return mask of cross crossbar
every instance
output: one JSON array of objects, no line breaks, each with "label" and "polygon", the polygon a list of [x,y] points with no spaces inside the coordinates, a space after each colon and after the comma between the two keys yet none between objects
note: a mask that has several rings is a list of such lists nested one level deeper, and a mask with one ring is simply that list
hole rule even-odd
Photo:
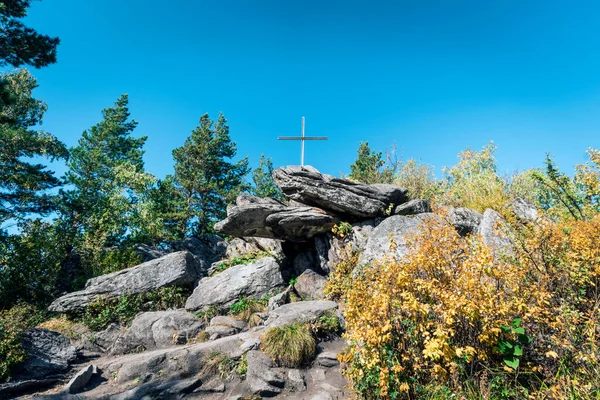
[{"label": "cross crossbar", "polygon": [[278,137],[278,140],[297,140],[301,141],[301,166],[305,165],[304,164],[304,142],[308,140],[328,140],[328,137],[306,137],[305,134],[305,119],[306,118],[302,117],[302,136],[280,137]]}]

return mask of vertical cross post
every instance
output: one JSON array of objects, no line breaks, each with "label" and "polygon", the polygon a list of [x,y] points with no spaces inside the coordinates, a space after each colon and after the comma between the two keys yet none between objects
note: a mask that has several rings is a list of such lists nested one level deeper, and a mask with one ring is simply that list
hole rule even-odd
[{"label": "vertical cross post", "polygon": [[293,137],[278,137],[278,140],[297,140],[301,141],[301,166],[304,166],[305,142],[307,140],[328,140],[328,137],[309,137],[305,136],[305,119],[306,118],[302,117],[302,123],[301,136]]}]

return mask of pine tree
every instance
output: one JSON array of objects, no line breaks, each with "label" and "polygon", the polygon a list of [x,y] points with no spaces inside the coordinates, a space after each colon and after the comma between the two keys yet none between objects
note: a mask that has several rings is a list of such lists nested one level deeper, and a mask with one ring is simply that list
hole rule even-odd
[{"label": "pine tree", "polygon": [[37,68],[43,67],[56,62],[56,48],[59,43],[59,39],[40,34],[33,29],[25,26],[19,19],[27,16],[27,8],[30,6],[31,0],[0,0],[0,68],[9,65],[16,67],[24,65],[31,65]]},{"label": "pine tree", "polygon": [[264,198],[269,197],[283,202],[283,195],[280,189],[275,184],[272,176],[273,166],[271,159],[262,154],[260,158],[258,167],[252,172],[254,186],[252,192],[255,196]]},{"label": "pine tree", "polygon": [[179,230],[182,235],[198,235],[208,232],[212,232],[214,224],[225,217],[227,204],[233,201],[238,194],[248,186],[243,179],[249,171],[247,157],[235,163],[231,161],[235,156],[237,151],[235,143],[231,141],[226,119],[220,114],[215,125],[207,113],[200,118],[198,127],[194,129],[182,147],[173,150],[175,165],[174,183],[182,195],[183,214],[179,221]]},{"label": "pine tree", "polygon": [[97,249],[106,246],[118,244],[125,239],[125,235],[137,229],[135,221],[140,219],[139,207],[151,185],[155,182],[155,178],[144,172],[143,147],[147,137],[136,138],[131,135],[138,122],[130,119],[127,95],[122,95],[115,103],[114,107],[102,110],[103,120],[82,134],[77,146],[71,149],[71,157],[68,164],[67,180],[75,189],[65,194],[65,199],[68,205],[67,217],[78,232],[83,234],[86,247]]},{"label": "pine tree", "polygon": [[0,224],[9,219],[19,219],[30,213],[44,214],[53,211],[53,198],[48,191],[60,185],[60,181],[54,175],[45,165],[32,163],[29,158],[42,156],[51,160],[68,158],[68,152],[64,144],[52,135],[42,130],[32,129],[42,123],[42,117],[47,108],[45,103],[32,97],[32,91],[38,86],[36,81],[25,69],[14,73],[0,75]]},{"label": "pine tree", "polygon": [[375,152],[369,147],[368,142],[361,142],[358,151],[358,155],[354,163],[350,166],[351,170],[349,177],[352,180],[368,184],[381,183],[391,183],[394,177],[396,166],[394,165],[384,168],[386,161],[384,160],[382,152]]}]

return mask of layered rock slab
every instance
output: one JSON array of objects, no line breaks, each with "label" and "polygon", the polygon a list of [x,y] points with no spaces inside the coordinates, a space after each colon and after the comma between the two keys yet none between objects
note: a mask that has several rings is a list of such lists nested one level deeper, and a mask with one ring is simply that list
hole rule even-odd
[{"label": "layered rock slab", "polygon": [[101,296],[108,298],[116,298],[125,294],[134,294],[146,292],[168,286],[178,286],[183,287],[192,285],[204,274],[194,256],[186,251],[169,254],[161,258],[149,261],[134,267],[90,279],[83,290],[70,293],[55,300],[47,309],[52,312],[68,312],[81,310]]},{"label": "layered rock slab", "polygon": [[303,242],[318,234],[330,231],[334,224],[339,221],[336,216],[316,207],[288,207],[276,202],[269,202],[264,199],[257,199],[253,202],[248,202],[249,195],[245,195],[242,199],[238,198],[237,205],[228,207],[226,219],[215,224],[215,231],[237,237],[258,237]]},{"label": "layered rock slab", "polygon": [[308,166],[290,166],[276,169],[273,173],[273,177],[276,184],[289,199],[305,204],[317,206],[335,213],[356,218],[369,218],[385,215],[387,209],[392,205],[397,206],[407,201],[407,190],[397,186],[385,184],[376,184],[368,185],[319,173],[315,168]]},{"label": "layered rock slab", "polygon": [[266,257],[250,264],[233,266],[213,276],[201,280],[191,296],[187,300],[185,308],[193,311],[206,309],[212,306],[223,308],[228,307],[241,297],[252,298],[260,298],[287,287],[279,265],[273,257]]}]

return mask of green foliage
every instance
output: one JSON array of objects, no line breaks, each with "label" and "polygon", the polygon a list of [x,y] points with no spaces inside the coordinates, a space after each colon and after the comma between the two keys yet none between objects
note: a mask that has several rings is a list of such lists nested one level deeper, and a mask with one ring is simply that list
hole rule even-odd
[{"label": "green foliage", "polygon": [[394,178],[393,184],[407,189],[408,197],[412,199],[425,199],[430,200],[437,196],[441,190],[440,183],[436,180],[433,166],[420,162],[414,159],[410,159],[404,163],[401,163]]},{"label": "green foliage", "polygon": [[383,157],[382,152],[375,152],[369,147],[368,142],[361,142],[359,146],[357,158],[350,167],[351,171],[349,178],[352,180],[368,184],[381,183],[392,183],[396,170],[392,167],[386,165],[386,161]]},{"label": "green foliage", "polygon": [[35,30],[24,25],[19,19],[23,18],[27,16],[27,8],[30,6],[31,0],[3,0],[0,4],[0,67],[5,67],[9,65],[15,67],[19,67],[23,65],[30,65],[39,68],[52,64],[56,62],[56,48],[59,43],[59,39],[37,33]]},{"label": "green foliage", "polygon": [[81,319],[84,324],[93,331],[99,331],[105,329],[111,323],[117,323],[121,325],[127,325],[139,312],[154,311],[183,307],[187,298],[191,294],[189,290],[175,287],[165,287],[156,290],[144,293],[123,295],[117,298],[109,299],[105,297],[99,297],[93,302],[88,305]]},{"label": "green foliage", "polygon": [[501,329],[503,335],[498,342],[498,348],[500,353],[502,354],[504,363],[509,367],[515,370],[519,367],[520,360],[523,355],[523,347],[531,342],[533,339],[525,334],[525,329],[519,325],[521,325],[521,318],[515,318],[512,322],[511,326],[502,326]]},{"label": "green foliage", "polygon": [[255,251],[242,255],[225,260],[221,261],[215,268],[212,274],[214,275],[223,271],[233,266],[240,265],[244,265],[252,263],[260,259],[265,257],[272,256],[272,254],[268,252],[264,251]]},{"label": "green foliage", "polygon": [[260,158],[258,167],[252,172],[252,176],[254,185],[252,189],[252,192],[255,196],[263,198],[272,198],[279,201],[283,201],[284,197],[280,189],[275,184],[272,176],[273,170],[273,165],[271,159],[262,154]]},{"label": "green foliage", "polygon": [[237,372],[239,362],[234,360],[230,357],[222,353],[215,351],[213,351],[203,358],[203,367],[200,375],[210,376],[217,375],[222,379],[229,377],[235,370]]},{"label": "green foliage", "polygon": [[351,224],[343,221],[333,226],[331,232],[335,235],[341,238],[345,238],[350,236],[352,234],[352,230],[353,228]]},{"label": "green foliage", "polygon": [[19,302],[25,302],[43,307],[54,297],[55,284],[61,267],[60,263],[64,256],[61,250],[61,245],[53,225],[38,220],[20,222],[19,226],[21,235],[0,236],[0,309],[8,308],[12,305]]},{"label": "green foliage", "polygon": [[271,328],[264,333],[261,338],[261,347],[263,351],[282,366],[293,368],[299,367],[311,361],[314,357],[316,349],[316,342],[310,327],[304,324],[293,324],[286,326]]},{"label": "green foliage", "polygon": [[[102,249],[97,252],[83,249],[82,266],[82,274],[79,278],[80,283],[85,284],[88,278],[102,275],[138,265],[142,263],[142,257],[131,248],[124,246],[114,246],[116,247]],[[80,287],[83,285],[76,285]]]},{"label": "green foliage", "polygon": [[220,311],[215,305],[211,305],[213,306],[210,306],[206,309],[202,311],[196,312],[196,316],[201,320],[202,320],[205,325],[209,323],[211,319],[215,317],[216,316],[221,315]]},{"label": "green foliage", "polygon": [[146,194],[155,181],[153,176],[144,172],[143,155],[143,146],[147,137],[135,138],[130,136],[138,123],[130,119],[127,95],[122,95],[115,103],[114,107],[103,110],[103,120],[82,134],[77,146],[71,149],[71,157],[68,164],[67,180],[75,188],[64,194],[65,209],[63,210],[64,218],[76,233],[81,247],[96,253],[104,248],[120,244],[129,236],[134,236],[145,227],[148,221],[144,218],[147,201]]},{"label": "green foliage", "polygon": [[244,178],[249,171],[247,157],[235,163],[228,160],[235,157],[237,149],[235,143],[231,141],[226,119],[221,113],[215,125],[206,113],[200,119],[199,127],[195,128],[182,147],[178,148],[173,151],[175,173],[173,179],[176,188],[181,192],[182,196],[180,203],[177,207],[181,216],[177,221],[181,235],[198,235],[208,232],[212,232],[214,223],[226,217],[226,205],[232,202],[242,190],[246,189]]},{"label": "green foliage", "polygon": [[254,317],[257,313],[264,312],[268,304],[268,297],[260,299],[255,299],[242,297],[230,306],[230,313],[240,319],[249,323],[254,322]]},{"label": "green foliage", "polygon": [[22,303],[4,311],[0,311],[0,381],[10,377],[11,371],[13,368],[25,359],[26,354],[22,347],[21,341],[23,333],[40,322],[41,316],[34,307]]},{"label": "green foliage", "polygon": [[482,212],[489,208],[500,210],[509,200],[506,189],[506,181],[497,175],[497,170],[495,156],[496,146],[491,142],[480,151],[468,149],[458,154],[459,163],[450,168],[444,168],[445,178],[444,191],[437,199],[437,204],[459,207],[467,207]]},{"label": "green foliage", "polygon": [[45,165],[30,162],[30,157],[44,157],[50,160],[65,159],[69,156],[66,147],[54,136],[46,132],[33,129],[42,123],[42,118],[47,108],[45,103],[32,97],[32,91],[38,86],[36,80],[25,70],[0,75],[0,149],[0,218],[0,224],[11,218],[20,219],[30,213],[46,214],[54,210],[53,197],[47,192],[61,183]]},{"label": "green foliage", "polygon": [[570,217],[576,219],[585,219],[584,209],[584,198],[578,189],[574,181],[564,173],[559,170],[550,155],[547,155],[545,162],[546,168],[542,171],[534,171],[533,178],[544,189],[539,192],[539,200],[543,208],[547,210],[552,210],[553,214],[563,217]]},{"label": "green foliage", "polygon": [[320,316],[317,320],[310,324],[310,327],[316,337],[322,339],[330,339],[334,337],[339,336],[342,332],[342,326],[339,318],[335,313],[330,311],[326,311],[323,315]]},{"label": "green foliage", "polygon": [[239,376],[243,379],[245,379],[247,374],[248,366],[247,358],[245,353],[240,359],[236,371]]}]

